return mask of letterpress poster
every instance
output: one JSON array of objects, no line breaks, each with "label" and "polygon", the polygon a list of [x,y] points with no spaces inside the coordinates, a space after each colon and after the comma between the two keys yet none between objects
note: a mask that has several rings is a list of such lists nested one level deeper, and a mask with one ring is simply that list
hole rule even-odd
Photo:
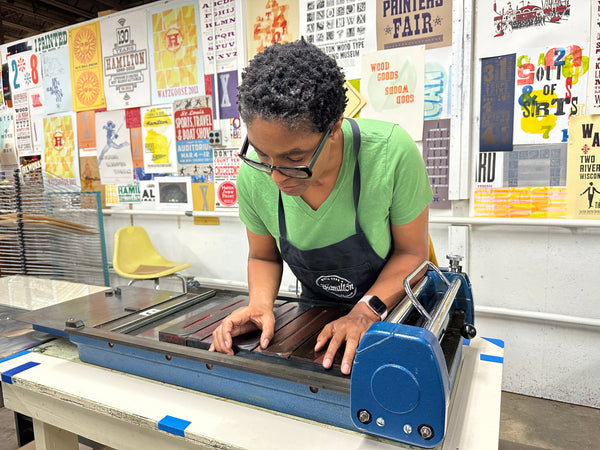
[{"label": "letterpress poster", "polygon": [[104,92],[104,88],[102,76],[102,55],[99,22],[95,21],[69,28],[69,41],[73,105],[73,111],[80,111],[103,108],[106,106]]},{"label": "letterpress poster", "polygon": [[210,182],[214,181],[213,164],[213,151],[209,143],[209,133],[213,128],[213,121],[210,96],[194,97],[174,102],[175,135],[176,139],[178,176],[190,176],[193,182]]},{"label": "letterpress poster", "polygon": [[236,10],[235,6],[236,0],[211,0],[200,2],[202,30],[202,37],[204,60],[204,65],[207,73],[222,72],[237,70],[237,49],[238,47],[236,37]]},{"label": "letterpress poster", "polygon": [[568,161],[567,170],[568,214],[570,218],[587,219],[600,219],[600,116],[581,116],[572,118],[569,122]]},{"label": "letterpress poster", "polygon": [[586,44],[569,44],[569,45],[520,50],[516,55],[516,82],[513,144],[542,144],[568,142],[568,117],[584,113],[582,107],[586,97],[587,76],[589,69],[589,50]]},{"label": "letterpress poster", "polygon": [[133,183],[133,167],[131,151],[130,134],[125,124],[125,110],[99,112],[95,114],[96,151],[99,171],[102,184],[129,184]]},{"label": "letterpress poster", "polygon": [[152,79],[152,104],[159,104],[190,96],[201,95],[205,93],[203,76],[204,72],[203,53],[200,40],[201,32],[198,2],[169,2],[148,11],[148,40],[150,47],[150,59]]},{"label": "letterpress poster", "polygon": [[79,168],[79,160],[77,152],[75,126],[75,118],[73,112],[68,114],[46,117],[43,119],[44,135],[44,156],[43,160],[45,177],[48,184],[59,185],[80,185]]},{"label": "letterpress poster", "polygon": [[73,107],[70,66],[69,58],[68,33],[66,30],[57,30],[36,37],[34,42],[36,51],[40,52],[44,76],[42,81],[45,101],[45,113],[48,114],[71,111]]},{"label": "letterpress poster", "polygon": [[452,46],[452,0],[437,0],[435,1],[376,1],[377,7],[377,44],[379,50],[416,45],[426,45],[427,49]]},{"label": "letterpress poster", "polygon": [[306,1],[300,2],[300,25],[301,35],[305,37],[307,41],[314,44],[327,54],[335,59],[338,64],[343,70],[348,80],[361,78],[361,55],[377,50],[376,21],[376,13],[375,4],[381,2],[346,0],[335,1]]},{"label": "letterpress poster", "polygon": [[[505,54],[514,53],[525,47],[531,48],[544,46],[550,43],[568,43],[576,35],[581,42],[589,42],[590,22],[590,2],[586,1],[550,0],[529,0],[525,1],[505,0],[481,1],[473,4],[475,12],[474,21],[477,25],[477,36],[474,41],[475,51],[480,57],[495,56],[501,53]],[[593,0],[592,5],[597,2]]]},{"label": "letterpress poster", "polygon": [[144,168],[146,174],[159,173],[176,173],[177,169],[177,158],[173,120],[173,109],[171,104],[141,108],[142,128],[142,133],[144,145]]},{"label": "letterpress poster", "polygon": [[485,58],[481,60],[480,118],[480,133],[479,152],[503,151],[513,151],[513,135],[515,84],[514,76],[515,70],[515,54]]},{"label": "letterpress poster", "polygon": [[[248,60],[252,59],[256,54],[261,52],[267,47],[275,42],[280,43],[292,42],[300,38],[299,27],[299,0],[264,1],[266,0],[246,0],[246,27],[247,33],[246,37],[247,53]],[[310,4],[325,3],[321,1],[315,2],[311,0]]]},{"label": "letterpress poster", "polygon": [[147,23],[145,10],[136,10],[131,12],[114,14],[100,19],[100,25],[102,40],[104,86],[108,110],[145,106],[150,105],[150,85]]},{"label": "letterpress poster", "polygon": [[421,141],[423,132],[424,102],[424,68],[425,46],[406,47],[379,51],[363,55],[362,62],[361,93],[368,101],[361,111],[361,117],[394,122],[400,124],[410,135],[416,141]]}]

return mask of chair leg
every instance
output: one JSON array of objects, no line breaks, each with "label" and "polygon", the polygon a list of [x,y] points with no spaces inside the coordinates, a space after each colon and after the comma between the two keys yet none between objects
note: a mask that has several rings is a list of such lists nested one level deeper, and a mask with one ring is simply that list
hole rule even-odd
[{"label": "chair leg", "polygon": [[155,278],[153,279],[154,281],[154,286],[155,290],[159,290],[160,289],[159,282],[159,278]]},{"label": "chair leg", "polygon": [[173,274],[173,275],[177,277],[181,280],[183,293],[187,293],[187,283],[185,277],[177,273]]}]

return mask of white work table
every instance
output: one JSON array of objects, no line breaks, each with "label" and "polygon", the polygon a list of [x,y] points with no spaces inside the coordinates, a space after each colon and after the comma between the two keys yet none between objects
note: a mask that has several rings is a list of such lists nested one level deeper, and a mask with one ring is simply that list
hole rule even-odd
[{"label": "white work table", "polygon": [[[67,340],[58,339],[31,351],[0,361],[5,407],[33,418],[36,449],[77,449],[77,435],[81,436],[117,449],[185,449],[189,448],[300,449],[314,448],[377,449],[403,448],[402,444],[374,438],[364,434],[282,414],[229,400],[79,362],[76,347]],[[504,349],[501,341],[477,337],[464,347],[462,372],[455,392],[443,449],[493,449],[498,447],[502,369]]]}]

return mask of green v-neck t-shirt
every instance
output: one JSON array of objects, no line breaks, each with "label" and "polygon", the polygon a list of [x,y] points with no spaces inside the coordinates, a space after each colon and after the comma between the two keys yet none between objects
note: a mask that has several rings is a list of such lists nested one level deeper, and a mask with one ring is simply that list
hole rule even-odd
[{"label": "green v-neck t-shirt", "polygon": [[[405,130],[396,124],[368,119],[355,119],[360,129],[361,143],[358,157],[361,179],[361,187],[358,211],[360,224],[370,244],[379,256],[386,259],[391,249],[392,241],[390,224],[403,225],[411,222],[423,211],[432,199],[432,192],[423,159],[415,143]],[[356,160],[350,123],[345,119],[342,124],[344,139],[343,161],[334,189],[320,207],[315,211],[298,196],[289,196],[282,193],[287,229],[287,239],[300,250],[309,250],[337,243],[355,233],[355,211],[353,199],[353,177]],[[279,246],[278,202],[279,190],[269,175],[242,164],[238,173],[237,186],[240,218],[249,230],[258,235],[272,234]]]}]

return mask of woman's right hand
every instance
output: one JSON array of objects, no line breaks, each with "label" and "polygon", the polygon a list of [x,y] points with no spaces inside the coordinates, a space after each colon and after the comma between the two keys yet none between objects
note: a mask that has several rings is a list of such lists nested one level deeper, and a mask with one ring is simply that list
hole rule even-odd
[{"label": "woman's right hand", "polygon": [[258,329],[262,330],[260,341],[261,348],[265,349],[268,345],[274,334],[274,326],[275,320],[272,306],[254,306],[251,305],[239,308],[225,318],[219,326],[213,333],[213,340],[209,350],[233,355],[232,338]]}]

